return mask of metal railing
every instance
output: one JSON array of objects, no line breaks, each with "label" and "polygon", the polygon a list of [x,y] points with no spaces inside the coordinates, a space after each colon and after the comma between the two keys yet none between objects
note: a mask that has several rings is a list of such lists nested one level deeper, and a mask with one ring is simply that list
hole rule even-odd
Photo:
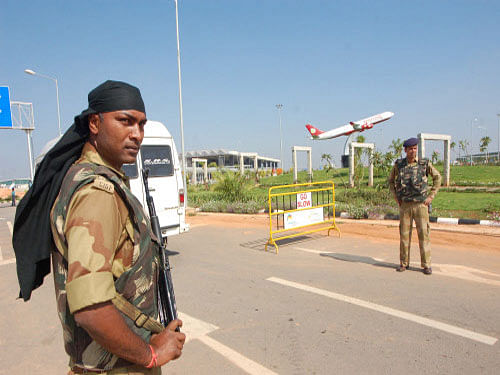
[{"label": "metal railing", "polygon": [[[324,230],[328,230],[328,236],[332,229],[336,230],[340,236],[340,231],[335,222],[335,193],[334,184],[332,181],[315,182],[298,184],[274,186],[270,188],[268,192],[269,216],[269,238],[265,246],[265,251],[269,245],[273,245],[278,253],[278,246],[276,241],[312,233]],[[277,234],[285,234],[278,237],[273,236]]]}]

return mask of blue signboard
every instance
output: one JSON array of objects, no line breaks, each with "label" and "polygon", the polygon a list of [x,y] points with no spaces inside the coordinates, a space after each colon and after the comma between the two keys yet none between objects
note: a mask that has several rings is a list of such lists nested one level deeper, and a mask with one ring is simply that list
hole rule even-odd
[{"label": "blue signboard", "polygon": [[11,128],[13,127],[12,120],[10,103],[9,88],[7,87],[0,86],[0,127],[4,127]]}]

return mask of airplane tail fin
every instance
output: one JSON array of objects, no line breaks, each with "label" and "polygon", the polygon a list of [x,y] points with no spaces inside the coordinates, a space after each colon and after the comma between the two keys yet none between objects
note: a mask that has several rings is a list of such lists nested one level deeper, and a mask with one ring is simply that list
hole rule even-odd
[{"label": "airplane tail fin", "polygon": [[316,137],[323,133],[325,133],[324,132],[309,124],[308,124],[306,125],[305,125],[307,129],[313,138],[318,138]]}]

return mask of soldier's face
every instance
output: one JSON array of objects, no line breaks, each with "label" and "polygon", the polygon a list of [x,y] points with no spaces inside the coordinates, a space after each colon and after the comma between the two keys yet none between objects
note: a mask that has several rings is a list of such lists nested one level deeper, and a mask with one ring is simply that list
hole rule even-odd
[{"label": "soldier's face", "polygon": [[416,158],[418,147],[419,146],[415,145],[413,146],[405,147],[405,153],[407,154],[407,158],[410,160],[414,160]]},{"label": "soldier's face", "polygon": [[123,164],[135,162],[139,149],[144,137],[144,128],[146,121],[146,117],[144,113],[136,110],[121,110],[119,111],[109,112],[98,115],[96,114],[89,116],[89,128],[91,135],[91,141],[94,146],[102,157],[116,169],[120,169]]}]

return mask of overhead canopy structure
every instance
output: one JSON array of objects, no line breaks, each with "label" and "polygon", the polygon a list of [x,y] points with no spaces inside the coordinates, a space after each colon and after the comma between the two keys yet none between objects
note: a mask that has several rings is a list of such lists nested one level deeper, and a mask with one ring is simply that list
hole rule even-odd
[{"label": "overhead canopy structure", "polygon": [[192,166],[192,158],[202,158],[207,160],[208,164],[215,162],[219,168],[240,168],[241,163],[241,159],[243,159],[243,168],[252,169],[276,169],[280,163],[279,159],[262,156],[255,153],[248,153],[231,150],[221,149],[209,149],[205,150],[199,150],[186,152],[186,160],[188,166]]}]

